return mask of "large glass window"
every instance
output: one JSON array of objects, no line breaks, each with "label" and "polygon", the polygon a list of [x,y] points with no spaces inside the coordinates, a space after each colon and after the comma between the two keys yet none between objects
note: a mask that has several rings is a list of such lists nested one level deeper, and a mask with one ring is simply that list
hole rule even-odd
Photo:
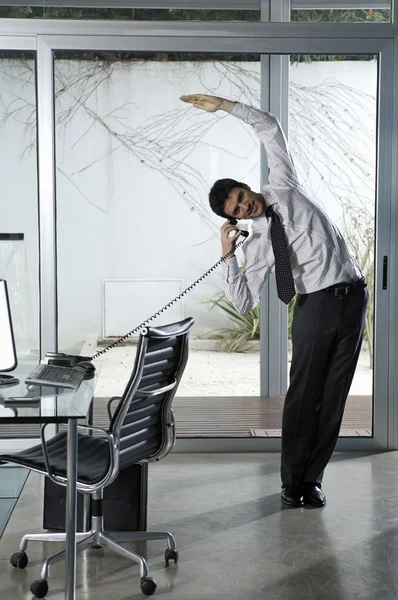
[{"label": "large glass window", "polygon": [[[57,207],[59,350],[92,354],[139,325],[175,297],[219,260],[221,249],[219,233],[223,220],[212,213],[208,204],[208,190],[217,178],[232,175],[258,189],[260,176],[259,143],[253,133],[236,120],[227,120],[221,115],[208,115],[188,107],[178,99],[182,94],[201,89],[255,104],[260,100],[259,56],[250,62],[209,60],[158,60],[154,57],[120,57],[113,55],[102,58],[57,53],[55,63],[56,107]],[[169,322],[193,315],[196,322],[191,341],[190,367],[182,393],[192,398],[191,405],[202,396],[259,396],[259,325],[252,329],[259,310],[237,324],[244,336],[236,340],[236,327],[222,298],[222,271],[221,266],[152,323]],[[135,344],[125,343],[103,355],[102,377],[95,394],[105,397],[120,394],[133,363]],[[234,352],[227,352],[235,340]],[[83,294],[70,292],[85,289]]]},{"label": "large glass window", "polygon": [[[185,60],[183,55],[156,56],[55,54],[56,113],[59,349],[91,355],[150,317],[206,271],[220,256],[219,227],[223,222],[209,210],[207,198],[210,185],[218,178],[231,176],[260,190],[260,160],[259,143],[253,129],[225,114],[208,115],[180,103],[179,95],[198,91],[222,96],[259,106],[261,102],[261,57],[236,57],[225,60],[207,55],[205,60]],[[330,57],[291,58],[290,79],[289,141],[303,185],[338,224],[367,273],[370,290],[373,282],[373,240],[377,61]],[[179,437],[280,436],[283,398],[260,398],[259,307],[242,319],[225,301],[220,267],[152,323],[170,322],[188,316],[195,316],[189,363],[175,403]],[[370,435],[372,402],[372,333],[373,305],[369,309],[367,335],[343,424],[346,435]],[[134,337],[105,354],[96,395],[105,398],[122,393],[133,364],[135,350]],[[364,230],[354,226],[359,217]],[[77,295],[70,290],[85,290]]]},{"label": "large glass window", "polygon": [[[261,20],[261,2],[258,0],[258,9],[245,9],[242,0],[242,9],[234,10],[199,8],[193,9],[163,8],[126,8],[69,6],[61,1],[53,0],[43,0],[42,4],[37,3],[27,4],[23,6],[4,5],[0,7],[0,18],[19,18],[81,20],[156,21],[208,21],[239,22],[253,22]],[[360,3],[356,2],[357,8],[352,8],[353,3],[347,2],[347,8],[343,8],[340,1],[338,10],[334,8],[331,0],[328,8],[321,8],[322,5],[328,6],[326,2],[321,2],[319,7],[313,10],[303,9],[301,0],[291,0],[290,4],[291,8],[290,20],[307,23],[314,22],[363,23],[377,23],[390,22],[391,18],[390,1],[376,2],[372,9],[367,6],[361,7]],[[148,4],[143,1],[143,5]]]},{"label": "large glass window", "polygon": [[[348,244],[350,251],[363,271],[366,278],[370,298],[366,318],[364,339],[358,365],[350,391],[341,432],[343,436],[371,436],[372,430],[374,296],[375,201],[376,185],[376,149],[378,61],[373,57],[315,56],[308,62],[295,62],[290,70],[289,125],[289,140],[299,177],[303,186],[328,214],[340,230]],[[294,299],[289,308],[289,327],[291,323],[294,304]]]},{"label": "large glass window", "polygon": [[365,7],[360,9],[360,3],[354,3],[359,5],[359,8],[352,9],[350,6],[346,9],[333,9],[333,2],[329,2],[331,8],[323,9],[307,10],[294,7],[301,4],[299,0],[297,2],[291,1],[291,21],[313,23],[325,22],[344,23],[378,23],[389,22],[391,17],[390,2],[383,3],[382,8],[375,7],[371,8]]},{"label": "large glass window", "polygon": [[33,5],[15,7],[11,6],[0,6],[0,18],[28,18],[101,20],[144,21],[230,21],[247,22],[260,20],[260,8],[256,10],[230,10],[180,9],[170,8],[164,9],[128,8],[63,7],[61,3],[44,2],[41,6]]},{"label": "large glass window", "polygon": [[[0,196],[1,217],[0,242],[0,278],[7,280],[18,361],[39,359],[39,269],[36,130],[35,55],[25,52],[14,53],[1,52],[0,57],[0,148],[1,152],[0,177],[2,192]],[[0,437],[6,438],[17,437],[32,437],[32,431],[38,432],[38,427],[1,425],[0,430]]]}]

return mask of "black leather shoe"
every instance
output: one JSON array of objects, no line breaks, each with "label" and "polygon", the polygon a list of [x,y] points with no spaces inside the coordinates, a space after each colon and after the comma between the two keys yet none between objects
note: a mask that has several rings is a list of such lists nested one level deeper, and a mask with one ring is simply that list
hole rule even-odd
[{"label": "black leather shoe", "polygon": [[302,487],[297,485],[293,486],[294,485],[284,485],[282,487],[281,500],[286,504],[293,507],[300,507],[304,505],[303,492]]},{"label": "black leather shoe", "polygon": [[323,507],[326,502],[326,497],[322,489],[321,484],[317,483],[309,483],[305,482],[303,486],[304,502],[305,504],[309,504],[315,507]]}]

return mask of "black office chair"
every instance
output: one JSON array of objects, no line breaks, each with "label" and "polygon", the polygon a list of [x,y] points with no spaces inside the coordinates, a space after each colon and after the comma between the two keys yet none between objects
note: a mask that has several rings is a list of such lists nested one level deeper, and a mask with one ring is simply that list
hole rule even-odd
[{"label": "black office chair", "polygon": [[[78,475],[77,489],[84,493],[92,495],[95,507],[91,521],[91,531],[76,533],[77,553],[92,546],[103,546],[140,564],[141,590],[146,596],[152,595],[156,589],[156,581],[148,575],[147,563],[142,556],[123,547],[115,542],[166,539],[168,547],[165,552],[166,565],[172,560],[177,563],[178,553],[173,535],[168,532],[105,532],[103,525],[102,501],[104,488],[114,481],[120,469],[136,463],[156,461],[166,456],[173,448],[175,441],[174,415],[171,406],[187,361],[189,333],[194,321],[191,317],[183,321],[159,327],[149,327],[141,330],[133,372],[122,396],[111,398],[108,403],[110,425],[108,430],[86,425],[78,425],[84,430],[99,431],[108,438],[78,433]],[[66,485],[66,433],[60,433],[47,442],[44,437],[45,424],[41,429],[41,444],[20,453],[0,456],[0,462],[14,463],[43,474],[61,485]],[[65,541],[66,533],[25,534],[20,543],[20,550],[10,558],[14,567],[24,568],[29,562],[25,551],[28,541]],[[65,558],[64,550],[44,560],[40,579],[31,584],[30,591],[38,598],[44,598],[49,590],[47,581],[51,564]],[[112,415],[112,405],[117,402]]]}]

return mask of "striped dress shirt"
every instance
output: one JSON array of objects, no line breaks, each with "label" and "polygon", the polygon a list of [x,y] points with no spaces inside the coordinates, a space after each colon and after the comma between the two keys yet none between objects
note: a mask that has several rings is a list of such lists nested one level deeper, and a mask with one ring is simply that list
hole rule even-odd
[{"label": "striped dress shirt", "polygon": [[[300,186],[284,134],[277,118],[271,114],[241,103],[237,103],[231,114],[253,127],[266,150],[269,170],[269,183],[262,188],[266,206],[271,205],[279,217],[284,227],[295,286],[297,293],[306,294],[317,291],[338,283],[356,281],[363,278],[363,274],[359,266],[351,254],[342,235],[323,210],[311,200]],[[258,304],[261,292],[269,272],[274,272],[275,263],[270,234],[271,221],[262,214],[252,220],[252,233],[243,246],[245,270],[240,271],[236,257],[228,258],[224,264],[224,273],[226,285],[226,295],[239,313],[246,313]]]}]

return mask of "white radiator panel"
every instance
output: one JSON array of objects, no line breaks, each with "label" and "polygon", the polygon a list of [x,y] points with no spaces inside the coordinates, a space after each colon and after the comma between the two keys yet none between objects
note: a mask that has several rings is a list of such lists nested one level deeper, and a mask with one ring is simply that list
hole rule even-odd
[{"label": "white radiator panel", "polygon": [[[182,280],[103,280],[103,337],[121,337],[142,323],[179,294],[182,290]],[[183,300],[179,300],[163,313],[150,322],[147,326],[161,325],[178,321],[184,318]],[[134,336],[139,336],[139,331]]]}]

